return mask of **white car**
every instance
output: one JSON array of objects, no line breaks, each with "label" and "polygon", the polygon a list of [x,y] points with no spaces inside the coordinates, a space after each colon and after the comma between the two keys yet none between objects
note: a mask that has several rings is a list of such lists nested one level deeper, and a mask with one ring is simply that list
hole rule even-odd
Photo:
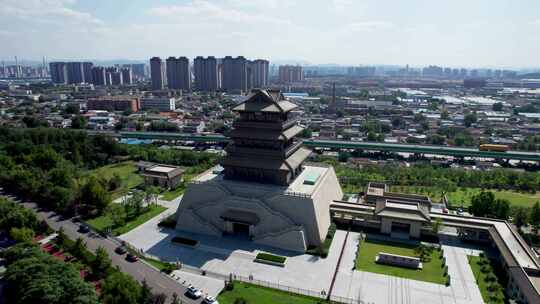
[{"label": "white car", "polygon": [[202,302],[202,304],[219,304],[219,302],[214,298],[210,296],[206,296]]},{"label": "white car", "polygon": [[190,286],[187,288],[186,295],[191,298],[196,299],[200,298],[202,296],[202,292],[198,289],[193,286]]}]

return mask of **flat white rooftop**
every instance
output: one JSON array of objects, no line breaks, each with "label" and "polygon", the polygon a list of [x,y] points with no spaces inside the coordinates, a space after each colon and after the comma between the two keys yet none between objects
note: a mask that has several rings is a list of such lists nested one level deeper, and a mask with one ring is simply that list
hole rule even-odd
[{"label": "flat white rooftop", "polygon": [[156,166],[145,170],[151,172],[168,173],[175,170],[176,168],[177,167],[161,166]]},{"label": "flat white rooftop", "polygon": [[[309,195],[311,195],[324,177],[329,168],[325,167],[312,166],[306,165],[304,169],[300,175],[289,185],[287,191]],[[306,180],[315,182],[305,183]]]},{"label": "flat white rooftop", "polygon": [[412,210],[418,210],[418,205],[401,203],[387,201],[386,204],[387,207],[403,209]]}]

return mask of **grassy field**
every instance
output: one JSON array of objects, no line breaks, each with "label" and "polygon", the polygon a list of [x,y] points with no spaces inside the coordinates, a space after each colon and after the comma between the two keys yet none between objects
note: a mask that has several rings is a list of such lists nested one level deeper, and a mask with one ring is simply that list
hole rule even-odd
[{"label": "grassy field", "polygon": [[177,188],[173,190],[169,190],[165,191],[162,193],[160,198],[163,200],[170,201],[174,200],[176,198],[181,195],[185,192],[185,186],[182,185]]},{"label": "grassy field", "polygon": [[359,253],[356,262],[356,269],[358,270],[417,280],[441,284],[445,284],[446,280],[443,267],[441,267],[442,261],[439,257],[439,252],[434,250],[432,254],[431,261],[423,263],[423,269],[419,270],[387,265],[383,265],[375,263],[375,257],[379,252],[383,252],[408,256],[416,256],[414,249],[418,246],[399,243],[393,243],[375,240],[363,240],[359,246]]},{"label": "grassy field", "polygon": [[[536,201],[540,201],[540,193],[533,194],[516,192],[514,191],[491,189],[497,199],[507,199],[512,205],[517,206],[532,207]],[[468,207],[472,196],[481,192],[481,189],[475,188],[461,189],[461,188],[456,191],[447,193],[448,198],[452,206],[457,207]],[[431,196],[432,201],[436,202],[440,201],[441,195],[431,188],[427,187],[405,186],[392,186],[391,191],[420,194]]]},{"label": "grassy field", "polygon": [[153,259],[144,257],[141,259],[143,259],[147,262],[161,271],[164,271],[167,267],[169,263]]},{"label": "grassy field", "polygon": [[[154,217],[166,210],[167,208],[157,205],[152,205],[148,211],[131,220],[127,222],[122,226],[112,229],[113,235],[120,235],[130,231]],[[111,218],[106,214],[101,216],[87,221],[88,224],[95,229],[100,230],[104,230],[109,227],[112,227],[113,223]]]},{"label": "grassy field", "polygon": [[240,282],[234,282],[234,289],[230,291],[224,289],[220,295],[217,298],[220,304],[234,304],[236,299],[243,298],[249,304],[313,304],[322,303],[321,299],[289,293],[284,291],[272,289]]},{"label": "grassy field", "polygon": [[143,183],[143,178],[137,173],[137,169],[134,161],[127,161],[119,163],[108,165],[91,171],[90,173],[98,178],[103,178],[107,180],[111,179],[116,172],[121,178],[121,186],[115,191],[111,192],[111,196],[113,200],[127,193],[130,189],[134,188]]},{"label": "grassy field", "polygon": [[[481,266],[477,262],[480,261],[480,257],[476,256],[468,256],[468,260],[476,280],[476,282],[480,290],[483,299],[485,303],[490,303],[490,301],[489,292],[487,288],[487,284],[484,279],[486,275],[480,271]],[[499,298],[504,298],[504,295],[502,290],[501,290],[497,293],[499,293]]]}]

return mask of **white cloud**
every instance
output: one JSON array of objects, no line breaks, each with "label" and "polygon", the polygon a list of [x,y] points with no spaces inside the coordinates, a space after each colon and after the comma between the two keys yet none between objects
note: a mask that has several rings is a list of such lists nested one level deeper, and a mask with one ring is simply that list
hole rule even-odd
[{"label": "white cloud", "polygon": [[94,25],[102,25],[103,21],[95,17],[88,13],[82,12],[69,8],[68,5],[72,5],[75,1],[71,0],[15,0],[4,0],[0,8],[0,14],[3,18],[18,19],[35,22],[56,23],[85,24]]},{"label": "white cloud", "polygon": [[262,14],[255,14],[246,12],[226,6],[214,4],[209,1],[199,0],[195,0],[191,2],[183,5],[158,6],[150,9],[149,13],[154,16],[166,18],[169,21],[180,23],[194,22],[199,23],[206,21],[220,22],[253,26],[273,24],[274,25],[286,25],[290,23],[274,16],[269,16]]},{"label": "white cloud", "polygon": [[[0,57],[17,56],[39,58],[43,55],[61,59],[121,58],[142,59],[153,56],[242,55],[251,58],[261,57],[270,59],[305,60],[315,63],[370,64],[380,63],[403,64],[443,64],[466,65],[498,63],[509,65],[515,62],[534,62],[532,56],[540,51],[539,34],[540,20],[534,13],[538,9],[520,10],[518,5],[509,5],[503,0],[474,0],[476,7],[486,7],[489,2],[489,10],[469,9],[470,1],[462,0],[444,1],[318,0],[153,0],[141,5],[133,5],[125,10],[126,3],[115,0],[102,0],[87,11],[80,2],[97,0],[0,0],[0,43],[6,41],[0,49]],[[540,1],[529,0],[534,8],[538,8]],[[504,37],[506,42],[501,45],[499,37]]]},{"label": "white cloud", "polygon": [[394,24],[389,22],[383,21],[364,21],[360,22],[354,22],[347,25],[343,28],[344,31],[361,32],[369,32],[381,30],[385,30],[392,29],[394,28]]}]

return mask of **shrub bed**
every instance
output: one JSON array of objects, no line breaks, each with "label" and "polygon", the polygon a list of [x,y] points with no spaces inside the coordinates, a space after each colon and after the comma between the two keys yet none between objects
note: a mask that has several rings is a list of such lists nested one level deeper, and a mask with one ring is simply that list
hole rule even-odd
[{"label": "shrub bed", "polygon": [[176,226],[177,220],[176,222],[175,215],[177,214],[174,214],[164,219],[158,223],[158,227],[174,229]]},{"label": "shrub bed", "polygon": [[263,260],[281,264],[284,264],[286,260],[286,257],[276,255],[265,253],[258,253],[256,257],[257,260]]},{"label": "shrub bed", "polygon": [[182,237],[179,237],[177,236],[172,238],[171,242],[193,247],[197,245],[198,243],[198,241]]}]

